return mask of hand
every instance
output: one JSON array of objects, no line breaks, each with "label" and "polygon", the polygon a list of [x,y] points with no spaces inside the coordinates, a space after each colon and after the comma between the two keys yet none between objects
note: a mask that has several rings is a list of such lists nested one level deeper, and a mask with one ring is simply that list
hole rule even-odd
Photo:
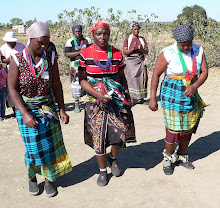
[{"label": "hand", "polygon": [[111,100],[113,99],[107,94],[103,92],[97,92],[96,98],[101,102],[103,103],[107,103]]},{"label": "hand", "polygon": [[67,124],[69,123],[69,117],[66,113],[64,109],[61,109],[60,112],[60,117],[62,121],[62,123]]},{"label": "hand", "polygon": [[158,105],[156,99],[150,99],[150,101],[148,107],[153,111],[157,111],[158,109]]},{"label": "hand", "polygon": [[33,128],[37,127],[39,122],[38,122],[36,118],[33,117],[30,113],[26,113],[23,117],[25,123],[27,127],[32,128]]},{"label": "hand", "polygon": [[132,101],[130,97],[129,93],[125,93],[125,97],[129,104],[128,108],[129,106],[131,108],[133,105]]},{"label": "hand", "polygon": [[196,94],[197,90],[197,88],[192,85],[191,85],[187,87],[184,93],[184,95],[188,97],[192,97]]},{"label": "hand", "polygon": [[138,47],[139,51],[142,53],[144,53],[144,49],[142,45],[140,44]]},{"label": "hand", "polygon": [[82,50],[86,48],[86,44],[84,44],[81,49]]}]

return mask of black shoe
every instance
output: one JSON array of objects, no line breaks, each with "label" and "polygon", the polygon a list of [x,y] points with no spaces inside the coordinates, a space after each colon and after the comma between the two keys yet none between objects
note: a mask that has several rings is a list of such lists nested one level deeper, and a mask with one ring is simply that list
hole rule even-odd
[{"label": "black shoe", "polygon": [[121,174],[121,170],[118,163],[116,158],[114,159],[111,158],[109,154],[107,154],[107,159],[109,163],[111,170],[113,176],[119,177]]},{"label": "black shoe", "polygon": [[39,194],[39,189],[38,185],[36,181],[32,182],[34,181],[29,180],[29,191],[31,195],[35,196]]},{"label": "black shoe", "polygon": [[188,169],[194,169],[195,167],[190,161],[189,163],[188,156],[187,154],[184,155],[178,155],[178,159],[177,164],[184,167]]},{"label": "black shoe", "polygon": [[45,186],[45,188],[46,193],[47,197],[50,197],[48,198],[56,196],[58,193],[56,189],[56,188],[53,187],[52,183],[51,183]]},{"label": "black shoe", "polygon": [[194,169],[195,167],[192,163],[188,161],[184,162],[182,161],[178,161],[178,165],[182,166],[188,169]]},{"label": "black shoe", "polygon": [[172,175],[174,171],[174,168],[170,160],[164,160],[163,166],[163,170],[166,175]]},{"label": "black shoe", "polygon": [[107,177],[107,171],[100,171],[97,181],[97,185],[102,186],[106,186],[108,182]]}]

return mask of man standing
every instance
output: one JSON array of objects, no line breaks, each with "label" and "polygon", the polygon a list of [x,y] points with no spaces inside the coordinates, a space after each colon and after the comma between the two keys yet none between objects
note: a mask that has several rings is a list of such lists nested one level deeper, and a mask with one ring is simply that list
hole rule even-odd
[{"label": "man standing", "polygon": [[79,57],[80,52],[87,47],[92,44],[92,43],[91,39],[82,35],[82,26],[80,25],[76,25],[72,27],[73,34],[73,38],[68,39],[65,46],[65,56],[69,58],[70,60],[70,65],[71,83],[72,93],[75,103],[75,107],[74,112],[80,113],[79,105],[79,101],[81,93],[81,87],[79,83],[78,75]]}]

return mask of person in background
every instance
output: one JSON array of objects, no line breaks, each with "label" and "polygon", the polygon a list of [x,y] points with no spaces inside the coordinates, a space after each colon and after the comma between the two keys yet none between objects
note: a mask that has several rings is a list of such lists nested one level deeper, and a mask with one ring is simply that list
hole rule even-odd
[{"label": "person in background", "polygon": [[29,181],[29,192],[33,195],[38,195],[39,191],[36,174],[42,175],[45,179],[45,189],[47,197],[52,197],[56,195],[57,191],[53,184],[57,177],[64,175],[72,170],[72,166],[64,145],[60,122],[53,99],[52,90],[58,104],[60,117],[63,123],[66,124],[69,122],[69,117],[65,111],[62,86],[59,75],[58,65],[55,56],[54,51],[51,53],[46,53],[45,51],[48,46],[50,38],[50,31],[47,25],[42,22],[35,22],[28,28],[27,32],[30,42],[23,51],[12,56],[8,77],[8,84],[11,97],[17,109],[16,114],[19,129],[26,149],[25,160]]},{"label": "person in background", "polygon": [[[6,67],[2,67],[4,66],[0,63],[0,121],[4,120],[5,116],[5,104],[6,100],[7,90],[6,83],[7,85],[7,71],[8,71]],[[1,52],[0,50],[0,54],[1,56]]]},{"label": "person in background", "polygon": [[[15,35],[15,33],[10,31],[11,32],[6,32],[3,38],[3,39],[6,43],[5,44],[1,46],[0,51],[1,49],[1,58],[3,64],[4,62],[9,70],[10,60],[10,56],[19,52],[23,50],[25,47],[23,43],[18,42],[17,43],[18,39]],[[13,113],[12,117],[15,117],[15,108],[14,104],[11,99],[8,91],[7,90],[7,94],[6,101],[7,107],[11,107],[13,111]]]},{"label": "person in background", "polygon": [[72,93],[75,103],[75,107],[74,112],[80,113],[79,105],[79,102],[81,94],[81,87],[79,83],[78,75],[79,57],[81,51],[87,47],[92,44],[92,42],[90,38],[86,37],[83,36],[82,31],[82,26],[80,25],[76,25],[72,27],[73,37],[67,40],[65,47],[65,56],[69,58],[70,60],[70,67],[71,83]]},{"label": "person in background", "polygon": [[126,73],[129,91],[132,100],[132,104],[136,99],[137,103],[144,104],[144,98],[148,97],[147,96],[147,84],[148,80],[147,67],[145,63],[145,55],[148,54],[148,48],[147,43],[144,37],[139,36],[140,26],[138,23],[133,23],[131,29],[132,34],[125,38],[123,48],[123,54],[127,56],[126,65]]},{"label": "person in background", "polygon": [[94,44],[81,51],[79,61],[79,78],[82,89],[86,91],[85,119],[84,122],[84,137],[85,143],[94,149],[100,170],[99,176],[96,183],[100,186],[105,186],[108,182],[106,164],[106,148],[111,145],[111,152],[107,155],[107,159],[110,165],[112,174],[117,177],[122,173],[116,158],[121,149],[125,148],[126,142],[135,142],[135,129],[129,94],[127,83],[124,73],[124,69],[125,65],[123,60],[123,56],[121,51],[108,44],[110,36],[110,28],[108,24],[103,22],[99,22],[93,25],[92,30]]},{"label": "person in background", "polygon": [[[157,60],[154,70],[151,83],[151,95],[149,104],[149,108],[153,111],[158,111],[158,106],[156,98],[156,94],[160,77],[162,73],[165,73],[165,77],[161,85],[160,98],[162,110],[164,118],[166,134],[165,140],[166,144],[166,148],[163,152],[164,158],[163,169],[165,174],[169,175],[173,174],[175,163],[189,169],[194,169],[194,165],[189,161],[186,152],[192,136],[192,133],[196,133],[199,122],[203,114],[204,108],[206,105],[198,94],[198,88],[204,83],[208,76],[208,68],[204,52],[202,47],[193,43],[193,30],[191,26],[186,24],[177,27],[174,31],[174,37],[177,42],[169,46],[162,50]],[[178,145],[176,149],[176,144]]]},{"label": "person in background", "polygon": [[58,54],[56,48],[56,47],[53,42],[50,41],[48,46],[46,50],[44,50],[48,53],[49,52],[53,53],[51,52],[54,51],[56,61],[57,59],[58,61]]}]

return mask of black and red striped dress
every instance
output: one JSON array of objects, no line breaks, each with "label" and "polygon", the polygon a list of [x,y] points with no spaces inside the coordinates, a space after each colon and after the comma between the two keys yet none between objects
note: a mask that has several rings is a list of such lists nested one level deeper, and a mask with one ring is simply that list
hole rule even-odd
[{"label": "black and red striped dress", "polygon": [[[106,149],[109,145],[113,145],[117,147],[125,147],[125,142],[135,142],[135,129],[134,124],[133,115],[130,109],[125,107],[127,106],[120,107],[120,112],[116,113],[112,111],[105,105],[99,104],[95,98],[88,94],[86,96],[85,114],[84,125],[84,135],[85,143],[90,146],[94,149],[97,155],[102,155],[106,153]],[[95,80],[100,80],[104,77],[109,78],[120,84],[119,73],[120,70],[124,70],[125,66],[123,58],[121,51],[111,46],[112,52],[112,67],[108,69],[104,70],[100,69],[95,63],[93,59],[92,52],[92,46],[90,46],[81,52],[79,62],[79,66],[78,70],[81,71],[86,72],[87,76],[87,80],[96,90],[96,87],[91,83]],[[106,65],[108,58],[108,50],[96,49],[99,60],[102,65]]]}]

